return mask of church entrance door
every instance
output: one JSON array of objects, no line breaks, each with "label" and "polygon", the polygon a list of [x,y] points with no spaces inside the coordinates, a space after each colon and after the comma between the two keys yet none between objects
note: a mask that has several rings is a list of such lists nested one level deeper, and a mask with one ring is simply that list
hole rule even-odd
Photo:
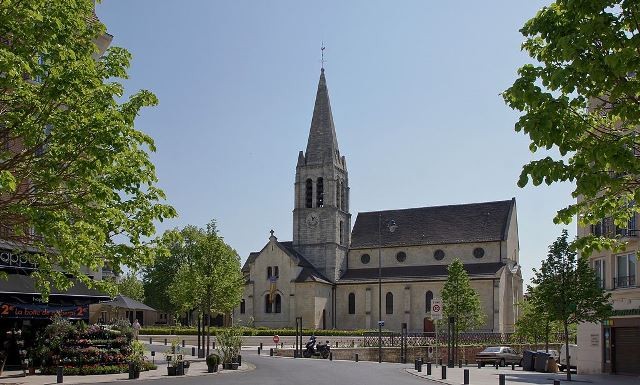
[{"label": "church entrance door", "polygon": [[425,317],[424,320],[424,332],[427,333],[434,333],[435,331],[435,326],[433,320],[427,317]]}]

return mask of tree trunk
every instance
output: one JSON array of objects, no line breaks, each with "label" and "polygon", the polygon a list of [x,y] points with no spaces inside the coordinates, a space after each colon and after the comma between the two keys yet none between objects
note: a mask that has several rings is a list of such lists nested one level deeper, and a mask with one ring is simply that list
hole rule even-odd
[{"label": "tree trunk", "polygon": [[197,327],[198,341],[197,351],[198,357],[200,357],[201,345],[201,319],[202,317],[201,312],[198,312],[197,319]]},{"label": "tree trunk", "polygon": [[564,330],[565,345],[566,351],[566,363],[567,377],[567,381],[571,381],[571,368],[570,361],[569,340],[568,324],[567,320],[563,320]]},{"label": "tree trunk", "polygon": [[549,319],[547,319],[545,325],[545,350],[548,354],[549,348],[549,341],[550,327],[550,323]]},{"label": "tree trunk", "polygon": [[207,321],[207,339],[206,337],[207,345],[207,356],[209,355],[210,343],[210,332],[211,314],[211,308],[207,309],[208,318]]}]

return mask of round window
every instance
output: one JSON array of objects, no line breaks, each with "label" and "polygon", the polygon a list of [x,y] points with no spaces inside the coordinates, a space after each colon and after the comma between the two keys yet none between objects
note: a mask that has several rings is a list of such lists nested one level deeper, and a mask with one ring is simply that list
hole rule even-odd
[{"label": "round window", "polygon": [[485,252],[483,248],[478,247],[473,250],[473,254],[475,258],[481,258],[484,256]]},{"label": "round window", "polygon": [[361,262],[364,264],[368,264],[370,262],[370,258],[369,254],[363,254],[361,257]]},{"label": "round window", "polygon": [[434,258],[439,261],[443,259],[445,256],[445,254],[443,250],[439,249],[434,252]]},{"label": "round window", "polygon": [[404,262],[406,259],[406,253],[401,251],[397,253],[396,258],[398,262]]}]

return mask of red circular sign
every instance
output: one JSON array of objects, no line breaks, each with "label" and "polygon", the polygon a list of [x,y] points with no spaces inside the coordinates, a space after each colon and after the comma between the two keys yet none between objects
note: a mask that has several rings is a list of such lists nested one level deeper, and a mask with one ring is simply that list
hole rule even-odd
[{"label": "red circular sign", "polygon": [[277,344],[278,343],[280,339],[278,335],[274,335],[273,338],[273,342]]}]

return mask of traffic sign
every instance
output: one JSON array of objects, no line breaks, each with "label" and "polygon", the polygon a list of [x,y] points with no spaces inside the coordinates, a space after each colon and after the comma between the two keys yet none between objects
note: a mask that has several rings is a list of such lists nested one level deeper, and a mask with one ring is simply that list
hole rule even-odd
[{"label": "traffic sign", "polygon": [[379,320],[381,321],[378,321],[378,326],[379,326],[381,327],[385,325],[385,322],[383,320]]},{"label": "traffic sign", "polygon": [[280,339],[281,338],[277,335],[274,335],[273,338],[273,342],[277,344],[278,342],[279,344]]},{"label": "traffic sign", "polygon": [[431,318],[435,320],[439,320],[442,319],[442,301],[439,299],[432,299],[431,304]]}]

